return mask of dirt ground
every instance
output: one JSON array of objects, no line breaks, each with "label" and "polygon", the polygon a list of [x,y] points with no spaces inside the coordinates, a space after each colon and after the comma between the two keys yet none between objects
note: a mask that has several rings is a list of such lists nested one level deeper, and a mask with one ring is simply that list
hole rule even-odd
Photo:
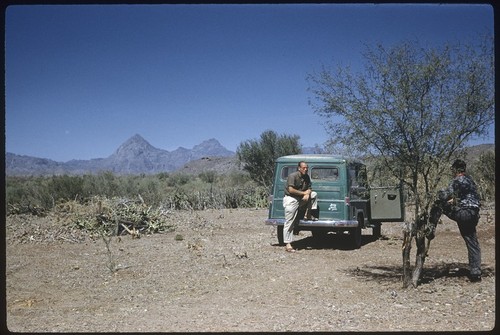
[{"label": "dirt ground", "polygon": [[[467,278],[467,251],[455,223],[446,219],[439,225],[424,266],[422,282],[417,288],[402,289],[402,223],[387,223],[382,226],[382,238],[372,239],[370,228],[363,231],[363,246],[357,250],[350,250],[341,236],[332,236],[324,242],[315,241],[309,232],[301,232],[295,239],[296,253],[286,253],[283,246],[278,246],[275,228],[264,225],[267,210],[238,209],[171,213],[171,219],[175,224],[175,231],[133,238],[129,235],[112,238],[108,249],[103,239],[92,240],[77,230],[65,229],[53,217],[9,216],[6,221],[6,327],[13,332],[203,332],[286,331],[491,331],[496,324],[495,257],[495,225],[494,210],[484,211],[477,230],[482,250],[483,281],[471,284]],[[417,249],[412,247],[412,264]]]}]

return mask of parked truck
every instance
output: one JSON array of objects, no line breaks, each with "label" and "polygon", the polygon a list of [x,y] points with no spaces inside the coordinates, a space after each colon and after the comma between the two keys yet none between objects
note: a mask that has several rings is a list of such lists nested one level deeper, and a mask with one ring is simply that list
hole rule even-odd
[{"label": "parked truck", "polygon": [[405,210],[401,187],[397,186],[369,187],[367,180],[366,165],[359,160],[344,156],[322,155],[291,155],[278,158],[275,164],[272,192],[269,198],[269,211],[268,218],[265,223],[276,227],[279,245],[283,245],[283,227],[285,220],[284,210],[282,202],[288,175],[296,171],[299,161],[305,161],[308,165],[313,191],[317,192],[318,208],[313,214],[318,220],[306,220],[302,211],[298,214],[300,219],[294,231],[311,231],[314,238],[324,238],[328,233],[343,234],[348,239],[351,246],[356,249],[361,247],[362,229],[371,228],[374,236],[378,238],[381,233],[381,226],[383,222],[400,222],[404,221]]}]

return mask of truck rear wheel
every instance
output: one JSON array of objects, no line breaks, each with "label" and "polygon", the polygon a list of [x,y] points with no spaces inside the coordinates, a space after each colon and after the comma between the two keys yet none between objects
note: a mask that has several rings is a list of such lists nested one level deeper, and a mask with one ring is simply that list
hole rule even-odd
[{"label": "truck rear wheel", "polygon": [[350,242],[353,249],[358,249],[361,247],[362,233],[361,227],[357,227],[356,228],[352,228],[349,232]]},{"label": "truck rear wheel", "polygon": [[350,241],[353,248],[354,249],[358,249],[361,247],[362,241],[362,227],[364,223],[364,220],[363,215],[358,215],[358,227],[350,229],[349,233],[350,235]]},{"label": "truck rear wheel", "polygon": [[379,239],[381,236],[381,223],[376,223],[372,228],[372,232],[373,236],[375,239]]}]

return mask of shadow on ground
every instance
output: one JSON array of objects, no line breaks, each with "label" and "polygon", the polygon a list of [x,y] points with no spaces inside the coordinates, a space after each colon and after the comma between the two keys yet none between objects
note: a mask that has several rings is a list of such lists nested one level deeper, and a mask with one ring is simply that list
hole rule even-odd
[{"label": "shadow on ground", "polygon": [[[350,241],[350,237],[346,234],[333,234],[331,233],[321,237],[317,237],[309,236],[295,241],[291,244],[297,249],[315,249],[317,250],[321,249],[342,250],[351,250],[355,249]],[[378,239],[370,235],[362,235],[361,244],[361,248],[364,246],[377,240]]]},{"label": "shadow on ground", "polygon": [[[360,280],[384,282],[393,283],[402,281],[403,266],[369,266],[355,267],[344,270],[344,273],[355,277]],[[468,264],[464,263],[446,263],[448,264],[430,265],[424,265],[422,276],[420,281],[420,285],[424,284],[428,284],[436,280],[443,278],[447,279],[460,278],[467,279],[469,274]],[[482,277],[484,278],[495,275],[493,267],[482,267]]]}]

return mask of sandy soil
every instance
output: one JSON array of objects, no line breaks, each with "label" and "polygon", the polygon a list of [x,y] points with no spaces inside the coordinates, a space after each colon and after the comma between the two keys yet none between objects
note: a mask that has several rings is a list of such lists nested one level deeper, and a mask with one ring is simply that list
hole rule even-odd
[{"label": "sandy soil", "polygon": [[[491,331],[495,326],[495,221],[492,213],[483,213],[478,232],[482,250],[483,281],[471,284],[467,278],[467,251],[455,223],[445,219],[439,226],[424,267],[422,282],[417,288],[402,289],[402,224],[389,223],[382,225],[382,238],[374,241],[368,228],[363,233],[363,246],[358,250],[350,250],[339,235],[322,242],[314,240],[309,232],[301,232],[294,243],[299,252],[287,254],[277,242],[275,229],[264,225],[267,210],[239,209],[173,213],[171,219],[177,228],[172,232],[133,238],[129,235],[113,238],[107,249],[103,239],[90,239],[80,231],[64,228],[53,217],[9,216],[6,223],[6,325],[11,332],[152,332],[325,331]],[[415,253],[415,245],[412,249],[412,264]]]}]

